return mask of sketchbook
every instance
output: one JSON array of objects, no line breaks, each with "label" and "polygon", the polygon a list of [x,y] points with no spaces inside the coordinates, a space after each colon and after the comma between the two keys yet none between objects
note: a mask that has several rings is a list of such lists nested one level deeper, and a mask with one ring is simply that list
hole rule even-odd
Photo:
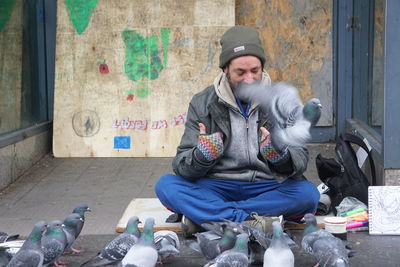
[{"label": "sketchbook", "polygon": [[400,235],[400,186],[369,186],[368,191],[368,201],[369,223],[369,234],[374,235]]}]

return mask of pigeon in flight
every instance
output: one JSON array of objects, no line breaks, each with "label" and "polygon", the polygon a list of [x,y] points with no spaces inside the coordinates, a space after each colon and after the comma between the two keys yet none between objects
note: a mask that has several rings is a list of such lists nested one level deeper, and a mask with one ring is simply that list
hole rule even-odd
[{"label": "pigeon in flight", "polygon": [[41,239],[42,235],[46,228],[46,222],[42,221],[38,221],[35,225],[32,231],[18,252],[14,256],[8,264],[7,267],[15,267],[19,266],[30,267],[38,267],[42,266],[44,258],[43,253],[41,247]]},{"label": "pigeon in flight", "polygon": [[88,261],[81,265],[81,267],[88,267],[101,266],[113,264],[122,260],[132,246],[137,243],[139,239],[141,234],[138,227],[139,220],[137,216],[134,216],[129,219],[126,227],[124,233],[120,234],[105,246],[98,254]]},{"label": "pigeon in flight", "polygon": [[254,82],[250,84],[241,82],[235,90],[235,95],[239,98],[248,103],[259,103],[261,110],[270,117],[271,130],[270,128],[272,142],[275,148],[282,150],[287,146],[304,146],[306,142],[310,140],[311,136],[310,131],[311,126],[315,126],[320,118],[321,114],[322,105],[319,99],[315,98],[311,98],[303,105],[297,89],[288,83],[282,82],[270,85],[266,85],[260,82]]}]

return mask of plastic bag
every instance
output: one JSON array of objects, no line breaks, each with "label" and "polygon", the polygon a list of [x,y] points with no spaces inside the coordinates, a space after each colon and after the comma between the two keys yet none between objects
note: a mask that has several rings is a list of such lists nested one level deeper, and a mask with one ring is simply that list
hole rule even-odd
[{"label": "plastic bag", "polygon": [[362,207],[365,211],[369,207],[362,202],[356,198],[354,197],[346,197],[340,202],[339,206],[336,206],[337,212],[338,215],[344,213],[357,209],[361,209]]}]

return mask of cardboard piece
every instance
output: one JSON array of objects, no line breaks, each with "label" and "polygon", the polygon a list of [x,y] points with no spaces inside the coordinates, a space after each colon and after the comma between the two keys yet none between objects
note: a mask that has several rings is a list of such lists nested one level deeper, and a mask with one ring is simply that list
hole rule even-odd
[{"label": "cardboard piece", "polygon": [[[181,223],[169,223],[165,222],[168,217],[173,214],[173,213],[165,208],[160,202],[157,198],[134,198],[129,204],[125,210],[124,213],[118,223],[115,231],[120,233],[124,231],[127,223],[130,217],[134,216],[138,216],[142,223],[149,217],[153,217],[155,220],[154,231],[165,230],[169,230],[177,232],[181,232]],[[298,229],[300,230],[304,228],[304,224],[293,224],[287,223],[284,228],[291,229]],[[324,229],[324,218],[332,216],[331,214],[326,216],[317,216],[317,222],[320,227]],[[143,224],[139,224],[139,227],[142,231]]]}]

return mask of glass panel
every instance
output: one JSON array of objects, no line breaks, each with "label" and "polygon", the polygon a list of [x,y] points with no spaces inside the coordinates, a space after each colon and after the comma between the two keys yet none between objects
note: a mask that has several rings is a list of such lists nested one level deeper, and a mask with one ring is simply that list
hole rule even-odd
[{"label": "glass panel", "polygon": [[372,92],[372,97],[369,120],[371,126],[382,126],[383,116],[383,83],[384,61],[383,59],[384,53],[384,0],[375,0],[374,21],[374,33],[373,56],[373,69]]},{"label": "glass panel", "polygon": [[39,27],[43,27],[43,19],[39,24],[36,14],[41,13],[44,19],[44,12],[37,12],[37,7],[41,6],[40,1],[24,0],[8,0],[4,1],[0,1],[0,134],[27,127],[46,120],[47,114],[42,112],[43,108],[47,106],[47,101],[43,101],[43,92],[46,88],[40,88],[42,95],[39,91],[38,80],[38,68],[36,66],[39,59],[37,55],[38,39],[37,33]]}]

